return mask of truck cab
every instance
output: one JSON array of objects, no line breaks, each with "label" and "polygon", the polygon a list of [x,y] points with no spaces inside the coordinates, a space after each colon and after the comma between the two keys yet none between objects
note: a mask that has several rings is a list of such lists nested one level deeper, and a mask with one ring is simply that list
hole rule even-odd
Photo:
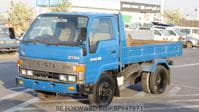
[{"label": "truck cab", "polygon": [[[63,94],[69,94],[88,95],[88,98],[91,104],[110,104],[114,96],[119,96],[119,86],[126,82],[134,84],[142,80],[145,92],[152,93],[163,93],[170,81],[169,66],[170,62],[166,57],[181,56],[182,54],[181,43],[170,43],[142,45],[137,44],[134,46],[128,45],[128,40],[125,34],[123,22],[121,14],[108,14],[86,13],[72,13],[57,12],[53,13],[48,13],[39,15],[32,24],[24,36],[20,44],[18,65],[19,69],[19,74],[17,77],[17,84],[36,90],[40,98],[49,98],[49,96],[56,96],[56,93]],[[160,89],[153,89],[156,87],[151,87],[151,90],[146,90],[150,84],[146,78],[154,73],[153,78],[157,77],[156,68],[162,70],[163,75],[161,84],[157,85]]]}]

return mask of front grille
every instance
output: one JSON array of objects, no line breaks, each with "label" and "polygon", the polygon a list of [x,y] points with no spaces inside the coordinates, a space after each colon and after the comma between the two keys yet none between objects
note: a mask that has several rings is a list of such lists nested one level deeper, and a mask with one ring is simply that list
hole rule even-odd
[{"label": "front grille", "polygon": [[31,70],[40,71],[50,72],[64,74],[68,74],[75,75],[77,74],[74,70],[73,72],[73,67],[78,65],[78,63],[66,62],[62,61],[48,60],[40,59],[36,59],[30,58],[20,57],[20,59],[24,62],[19,66],[22,68]]},{"label": "front grille", "polygon": [[55,73],[45,72],[35,71],[33,72],[34,78],[36,78],[48,80],[60,81],[59,80],[59,74]]}]

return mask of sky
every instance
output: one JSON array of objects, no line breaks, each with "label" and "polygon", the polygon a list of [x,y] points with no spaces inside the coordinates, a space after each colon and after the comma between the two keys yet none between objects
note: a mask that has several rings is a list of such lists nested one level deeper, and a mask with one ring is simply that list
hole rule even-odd
[{"label": "sky", "polygon": [[195,9],[199,8],[199,0],[165,0],[165,7],[170,8],[174,8],[189,9]]}]

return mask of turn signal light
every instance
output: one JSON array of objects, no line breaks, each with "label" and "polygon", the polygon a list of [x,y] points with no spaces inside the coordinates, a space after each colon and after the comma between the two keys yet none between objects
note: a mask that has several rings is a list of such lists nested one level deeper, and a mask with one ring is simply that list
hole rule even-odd
[{"label": "turn signal light", "polygon": [[86,71],[86,69],[85,65],[77,65],[79,66],[75,66],[74,69],[75,72],[81,72],[82,73]]},{"label": "turn signal light", "polygon": [[17,62],[18,65],[22,65],[23,63],[24,62],[20,59],[18,59]]}]

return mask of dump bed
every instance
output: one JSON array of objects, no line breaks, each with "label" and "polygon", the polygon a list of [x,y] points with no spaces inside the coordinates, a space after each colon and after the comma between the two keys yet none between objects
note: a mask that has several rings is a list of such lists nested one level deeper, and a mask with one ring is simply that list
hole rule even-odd
[{"label": "dump bed", "polygon": [[128,45],[126,47],[122,47],[122,64],[128,64],[142,62],[148,61],[156,59],[163,59],[177,56],[181,56],[183,51],[183,47],[181,42],[172,42],[154,41],[146,41],[134,39],[128,39]]}]

